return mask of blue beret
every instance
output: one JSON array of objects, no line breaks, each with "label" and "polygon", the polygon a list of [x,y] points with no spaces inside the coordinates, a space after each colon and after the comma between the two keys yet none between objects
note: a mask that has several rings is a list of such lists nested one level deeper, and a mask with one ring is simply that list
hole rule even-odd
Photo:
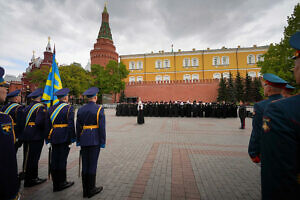
[{"label": "blue beret", "polygon": [[54,93],[56,94],[53,94],[59,98],[61,98],[67,95],[70,91],[68,88],[64,88],[62,89],[61,89]]},{"label": "blue beret", "polygon": [[96,95],[99,91],[100,90],[96,87],[92,87],[90,88],[83,93],[83,95],[88,96],[86,97],[90,98]]},{"label": "blue beret", "polygon": [[16,90],[12,92],[8,94],[7,93],[7,98],[18,96],[20,92],[20,90]]},{"label": "blue beret", "polygon": [[31,97],[36,98],[40,96],[42,96],[43,92],[43,89],[41,88],[39,88],[37,89],[28,95],[28,97]]},{"label": "blue beret", "polygon": [[297,32],[293,35],[292,35],[289,41],[290,45],[295,49],[296,49],[295,55],[291,58],[295,59],[299,57],[300,57],[300,32]]},{"label": "blue beret", "polygon": [[294,90],[296,88],[288,84],[285,86],[287,90],[288,89]]},{"label": "blue beret", "polygon": [[4,78],[3,77],[5,72],[4,67],[3,69],[0,65],[0,85],[6,84],[5,83]]}]

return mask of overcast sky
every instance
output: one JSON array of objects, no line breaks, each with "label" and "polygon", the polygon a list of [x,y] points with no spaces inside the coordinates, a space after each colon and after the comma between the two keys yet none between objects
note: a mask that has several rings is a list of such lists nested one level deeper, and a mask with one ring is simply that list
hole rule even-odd
[{"label": "overcast sky", "polygon": [[[291,16],[298,0],[108,0],[107,9],[110,15],[110,26],[115,46],[119,55],[156,52],[162,50],[169,52],[173,43],[175,52],[179,49],[186,51],[196,48],[198,50],[209,48],[219,48],[223,46],[234,48],[238,46],[247,47],[254,45],[267,45],[271,43],[278,43],[283,36],[283,30],[287,23],[287,16]],[[25,71],[32,56],[33,49],[36,56],[42,58],[50,35],[52,49],[55,42],[56,50],[56,59],[59,64],[69,64],[73,62],[79,62],[84,68],[90,58],[90,52],[97,38],[101,23],[101,14],[103,10],[105,0],[0,0],[0,65],[6,69],[6,74],[18,75]]]}]

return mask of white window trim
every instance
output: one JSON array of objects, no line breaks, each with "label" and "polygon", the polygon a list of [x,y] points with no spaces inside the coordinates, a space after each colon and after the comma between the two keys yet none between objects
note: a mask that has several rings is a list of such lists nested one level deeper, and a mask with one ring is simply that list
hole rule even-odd
[{"label": "white window trim", "polygon": [[[199,74],[192,74],[192,80],[199,80]],[[196,78],[195,79],[195,77],[196,77]]]},{"label": "white window trim", "polygon": [[[192,58],[192,67],[198,67],[199,65],[199,59],[197,58]],[[196,60],[196,65],[194,65],[194,60]]]},{"label": "white window trim", "polygon": [[[229,56],[223,56],[221,57],[222,63],[222,65],[229,65]],[[226,58],[226,62],[224,64],[223,60],[224,62],[223,58]]]},{"label": "white window trim", "polygon": [[[218,56],[214,56],[212,59],[212,65],[215,66],[219,66],[220,64],[220,57]],[[214,61],[216,57],[217,58],[217,62],[215,65]]]},{"label": "white window trim", "polygon": [[223,74],[223,78],[228,78],[229,80],[230,77],[230,73],[228,72],[224,72]]},{"label": "white window trim", "polygon": [[[129,64],[129,70],[134,70],[135,68],[135,62],[134,61],[130,61]],[[132,65],[133,62],[133,67]]]},{"label": "white window trim", "polygon": [[[163,65],[162,60],[159,59],[155,61],[155,68],[157,69],[161,69],[162,67],[162,63]],[[158,67],[158,63],[157,65],[158,61],[160,62],[160,67]]]},{"label": "white window trim", "polygon": [[[221,73],[214,73],[213,75],[213,79],[221,79]],[[218,75],[218,77],[215,76]]]},{"label": "white window trim", "polygon": [[[170,76],[168,75],[164,75],[163,77],[163,81],[167,81],[170,82]],[[167,76],[167,80],[166,78]]]},{"label": "white window trim", "polygon": [[[183,76],[183,80],[186,81],[190,81],[191,79],[191,75],[189,74],[184,74]],[[188,79],[185,77],[190,77]]]},{"label": "white window trim", "polygon": [[130,76],[129,78],[129,82],[135,82],[135,77],[134,76]]},{"label": "white window trim", "polygon": [[[163,68],[170,68],[170,60],[168,59],[164,59],[163,62]],[[164,62],[168,61],[168,65],[166,67],[166,63]]]},{"label": "white window trim", "polygon": [[[155,75],[155,81],[157,82],[161,82],[162,80],[162,76],[161,75],[157,75],[156,77]],[[159,78],[159,79],[158,80],[158,78]]]},{"label": "white window trim", "polygon": [[[143,62],[141,61],[137,61],[137,69],[139,69],[139,70],[143,69]],[[140,62],[141,64],[139,67]]]},{"label": "white window trim", "polygon": [[[184,58],[183,61],[183,67],[187,68],[188,67],[190,67],[190,58]],[[186,66],[186,62],[184,61],[188,60],[187,66]]]},{"label": "white window trim", "polygon": [[[250,53],[247,57],[247,64],[251,64],[251,65],[254,64],[255,64],[255,57],[255,55],[251,54]],[[253,60],[251,61],[254,61],[252,64],[252,62],[250,63],[249,60],[250,57],[253,57]]]},{"label": "white window trim", "polygon": [[[256,72],[254,71],[249,71],[248,74],[248,76],[253,77],[256,77]],[[252,74],[252,75],[251,76],[251,74]],[[253,75],[254,75],[255,76],[253,76]]]},{"label": "white window trim", "polygon": [[259,57],[261,57],[261,61],[265,61],[264,60],[263,54],[258,54],[256,57],[257,63],[259,61]]}]

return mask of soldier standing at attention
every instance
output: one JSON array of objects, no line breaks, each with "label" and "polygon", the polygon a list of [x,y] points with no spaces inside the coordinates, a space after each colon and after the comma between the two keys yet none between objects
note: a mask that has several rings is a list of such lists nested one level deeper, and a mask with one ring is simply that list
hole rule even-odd
[{"label": "soldier standing at attention", "polygon": [[[284,199],[295,200],[300,198],[300,120],[300,94],[270,103],[267,107],[264,113],[264,122],[263,127],[264,131],[262,135],[262,157],[261,179],[262,183],[262,199],[270,199],[275,200]],[[294,57],[295,61],[294,75],[297,84],[300,85],[300,31],[290,37],[290,45],[297,50]]]},{"label": "soldier standing at attention", "polygon": [[[18,191],[19,191],[20,182],[18,178],[18,172],[16,156],[15,146],[15,141],[16,139],[14,134],[13,121],[11,117],[7,113],[0,112],[0,126],[1,124],[0,133],[0,178],[0,200],[9,200],[18,199],[20,195],[19,195]],[[4,69],[0,66],[0,102],[3,103],[6,97],[7,91],[5,87],[2,87],[6,84],[3,78],[4,73]]]},{"label": "soldier standing at attention", "polygon": [[241,122],[241,126],[240,129],[245,129],[245,119],[247,114],[246,107],[243,102],[244,101],[240,101],[240,105],[238,113],[239,113],[239,117]]},{"label": "soldier standing at attention", "polygon": [[2,107],[1,111],[11,116],[14,122],[14,130],[16,138],[15,146],[16,150],[16,154],[18,149],[22,144],[22,142],[19,138],[22,132],[22,114],[24,107],[25,106],[20,105],[21,100],[20,91],[21,90],[16,90],[6,95],[9,103],[3,107]]},{"label": "soldier standing at attention", "polygon": [[80,108],[79,109],[77,115],[76,127],[77,129],[77,146],[81,146],[82,164],[82,175],[83,197],[89,198],[102,191],[104,187],[95,187],[97,166],[100,148],[105,148],[106,140],[105,118],[104,109],[102,106],[96,104],[97,100],[97,93],[99,92],[99,88],[93,87],[87,90],[82,94],[88,97],[88,103]]},{"label": "soldier standing at attention", "polygon": [[22,120],[22,127],[24,127],[21,139],[25,142],[23,147],[24,153],[23,152],[24,162],[25,176],[24,187],[31,187],[42,183],[46,181],[46,179],[42,179],[38,178],[38,164],[40,157],[45,138],[46,138],[47,134],[46,130],[48,130],[45,122],[46,118],[47,110],[45,105],[41,103],[41,97],[43,93],[43,88],[39,88],[27,96],[33,99],[31,103],[24,109]]},{"label": "soldier standing at attention", "polygon": [[51,129],[47,139],[48,147],[52,147],[51,168],[51,172],[53,183],[53,190],[54,192],[63,190],[73,185],[75,182],[66,182],[66,172],[67,160],[69,153],[71,145],[76,139],[74,121],[74,110],[72,106],[68,104],[68,94],[70,90],[67,88],[63,88],[55,93],[59,100],[59,103],[49,108],[49,113],[47,118],[49,126]]},{"label": "soldier standing at attention", "polygon": [[254,163],[260,163],[261,145],[261,136],[263,129],[262,130],[263,118],[263,114],[266,107],[271,101],[277,100],[283,98],[281,94],[282,90],[288,82],[273,74],[267,73],[263,75],[264,82],[263,86],[264,88],[264,96],[268,97],[268,99],[259,102],[255,104],[254,105],[254,114],[252,124],[252,131],[249,143],[248,149],[248,153],[250,157]]}]

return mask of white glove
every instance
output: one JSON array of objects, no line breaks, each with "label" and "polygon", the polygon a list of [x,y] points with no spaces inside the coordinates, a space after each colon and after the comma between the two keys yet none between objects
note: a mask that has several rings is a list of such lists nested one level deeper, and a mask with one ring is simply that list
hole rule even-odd
[{"label": "white glove", "polygon": [[51,143],[48,143],[47,146],[49,150],[51,147]]},{"label": "white glove", "polygon": [[73,145],[73,143],[72,143],[68,145],[70,149],[71,149],[71,148]]}]

